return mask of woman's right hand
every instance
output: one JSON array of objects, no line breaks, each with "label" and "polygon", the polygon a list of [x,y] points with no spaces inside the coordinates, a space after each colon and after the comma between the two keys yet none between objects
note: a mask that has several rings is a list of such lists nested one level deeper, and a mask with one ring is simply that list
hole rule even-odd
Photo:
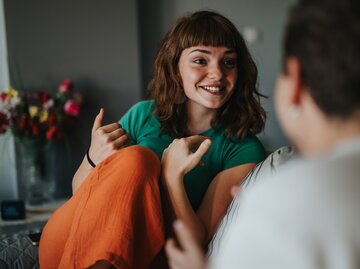
[{"label": "woman's right hand", "polygon": [[118,150],[127,146],[129,142],[129,136],[119,123],[113,123],[106,125],[102,126],[102,123],[104,115],[104,110],[102,107],[95,119],[92,130],[91,137],[91,145],[89,149],[89,155],[91,159],[96,165],[101,162],[114,153]]},{"label": "woman's right hand", "polygon": [[172,143],[164,151],[162,157],[162,164],[163,174],[168,178],[173,178],[171,175],[178,175],[183,176],[191,170],[197,165],[202,165],[201,159],[208,150],[211,145],[211,141],[208,137],[196,135],[178,139],[174,139]]}]

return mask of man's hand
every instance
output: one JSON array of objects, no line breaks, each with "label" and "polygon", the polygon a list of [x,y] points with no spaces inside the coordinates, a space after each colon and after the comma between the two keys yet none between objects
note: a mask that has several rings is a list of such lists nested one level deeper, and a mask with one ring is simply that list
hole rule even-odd
[{"label": "man's hand", "polygon": [[174,239],[169,239],[166,243],[165,248],[169,263],[171,269],[205,269],[206,261],[203,251],[200,246],[196,241],[191,232],[181,221],[178,220],[174,222],[174,229],[180,246],[177,245]]}]

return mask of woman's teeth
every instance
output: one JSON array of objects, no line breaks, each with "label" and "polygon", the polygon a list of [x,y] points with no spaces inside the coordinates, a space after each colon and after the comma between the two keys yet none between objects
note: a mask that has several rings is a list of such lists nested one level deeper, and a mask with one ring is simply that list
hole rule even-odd
[{"label": "woman's teeth", "polygon": [[221,87],[207,86],[203,86],[204,89],[211,92],[215,93],[221,91],[222,89]]}]

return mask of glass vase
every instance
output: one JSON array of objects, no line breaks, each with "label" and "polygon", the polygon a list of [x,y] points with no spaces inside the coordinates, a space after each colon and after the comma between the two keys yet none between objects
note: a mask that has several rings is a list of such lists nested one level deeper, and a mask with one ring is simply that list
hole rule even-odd
[{"label": "glass vase", "polygon": [[22,195],[21,195],[28,205],[40,205],[54,200],[55,185],[54,164],[54,160],[55,156],[53,144],[47,141],[34,138],[16,138],[17,148],[18,175],[19,181],[19,186],[22,191]]}]

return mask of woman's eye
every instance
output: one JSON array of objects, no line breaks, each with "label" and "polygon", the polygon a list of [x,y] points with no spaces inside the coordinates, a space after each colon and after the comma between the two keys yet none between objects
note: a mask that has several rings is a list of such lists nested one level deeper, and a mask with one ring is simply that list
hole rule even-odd
[{"label": "woman's eye", "polygon": [[193,62],[197,64],[203,65],[206,64],[206,60],[204,59],[195,59]]},{"label": "woman's eye", "polygon": [[236,64],[236,60],[234,59],[225,59],[224,62],[223,62],[226,67],[231,68],[235,66]]}]

